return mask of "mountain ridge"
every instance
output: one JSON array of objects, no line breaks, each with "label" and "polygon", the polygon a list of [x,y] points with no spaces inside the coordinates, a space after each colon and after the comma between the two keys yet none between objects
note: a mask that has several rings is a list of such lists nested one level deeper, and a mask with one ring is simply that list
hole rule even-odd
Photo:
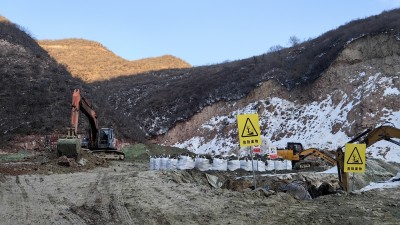
[{"label": "mountain ridge", "polygon": [[73,76],[81,79],[86,82],[93,82],[106,80],[121,76],[128,76],[145,72],[175,68],[187,68],[192,66],[184,61],[172,55],[167,55],[136,60],[127,60],[117,55],[98,42],[83,39],[73,38],[68,39],[54,40],[39,40],[38,43],[43,48],[60,63],[66,66]]}]

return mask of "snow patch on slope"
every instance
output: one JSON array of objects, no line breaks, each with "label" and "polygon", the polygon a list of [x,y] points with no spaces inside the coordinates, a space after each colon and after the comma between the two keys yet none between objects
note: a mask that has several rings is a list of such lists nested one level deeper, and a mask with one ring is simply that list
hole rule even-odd
[{"label": "snow patch on slope", "polygon": [[[384,96],[399,95],[399,90],[394,84],[394,80],[399,76],[388,77],[380,73],[373,74],[367,78],[365,72],[360,72],[349,81],[355,87],[351,97],[341,90],[337,90],[326,96],[321,96],[321,99],[304,105],[276,97],[268,98],[251,103],[244,107],[224,116],[215,116],[200,126],[199,130],[209,138],[193,137],[181,143],[176,143],[174,146],[187,149],[193,152],[200,154],[213,152],[217,153],[232,152],[237,153],[239,149],[237,123],[236,115],[241,114],[259,114],[259,119],[261,130],[261,137],[263,141],[262,149],[270,146],[279,147],[285,147],[287,142],[301,142],[306,149],[312,147],[321,149],[334,150],[342,146],[352,138],[347,136],[341,128],[347,128],[352,126],[354,121],[348,121],[348,115],[350,111],[359,106],[365,97],[374,94],[379,94],[383,100]],[[369,148],[367,150],[372,157],[379,158],[389,161],[395,161],[400,162],[400,151],[388,151],[388,149],[395,149],[399,147],[389,142],[382,141],[375,144]],[[396,127],[400,127],[400,113],[384,107],[381,111],[384,115],[380,117],[380,124],[389,123]],[[376,113],[371,112],[368,116],[374,117]],[[216,134],[210,138],[210,134]]]}]

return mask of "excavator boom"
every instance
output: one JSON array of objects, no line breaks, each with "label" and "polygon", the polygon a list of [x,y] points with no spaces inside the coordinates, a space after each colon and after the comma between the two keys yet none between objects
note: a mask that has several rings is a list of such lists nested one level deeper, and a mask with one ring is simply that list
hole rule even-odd
[{"label": "excavator boom", "polygon": [[334,166],[335,164],[336,166],[336,160],[330,156],[319,150],[314,148],[309,148],[311,149],[307,149],[299,153],[300,158],[301,160],[307,157],[312,155],[320,158],[326,161]]}]

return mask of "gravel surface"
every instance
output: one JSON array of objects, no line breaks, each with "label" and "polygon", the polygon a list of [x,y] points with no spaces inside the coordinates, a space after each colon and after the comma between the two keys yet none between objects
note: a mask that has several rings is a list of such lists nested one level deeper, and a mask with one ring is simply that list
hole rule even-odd
[{"label": "gravel surface", "polygon": [[[98,167],[90,170],[67,173],[31,173],[16,175],[8,175],[0,174],[0,224],[398,224],[400,220],[400,189],[373,190],[368,192],[347,194],[342,192],[321,196],[311,200],[299,200],[289,193],[268,191],[261,189],[254,190],[247,188],[237,191],[225,188],[213,188],[208,184],[204,173],[197,171],[147,171],[147,164],[127,162],[113,162],[107,167]],[[316,173],[308,172],[300,176],[316,180]],[[333,179],[333,175],[319,174],[321,180]],[[221,173],[213,174],[221,178]],[[298,175],[291,175],[292,179]]]}]

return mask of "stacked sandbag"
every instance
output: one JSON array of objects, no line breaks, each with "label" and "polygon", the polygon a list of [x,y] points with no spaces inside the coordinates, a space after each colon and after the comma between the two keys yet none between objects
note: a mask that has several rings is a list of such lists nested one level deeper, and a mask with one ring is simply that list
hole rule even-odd
[{"label": "stacked sandbag", "polygon": [[200,171],[207,171],[212,169],[212,164],[211,166],[210,160],[204,157],[199,157],[198,155],[195,159],[195,168],[199,170]]},{"label": "stacked sandbag", "polygon": [[267,160],[267,165],[266,169],[267,171],[278,170],[292,170],[292,162],[289,160]]},{"label": "stacked sandbag", "polygon": [[266,167],[266,171],[271,171],[275,170],[275,162],[278,160],[267,160],[266,163],[267,163]]},{"label": "stacked sandbag", "polygon": [[260,172],[278,170],[292,170],[292,162],[289,160],[268,160],[267,159],[265,163],[262,159],[257,159],[251,160],[246,157],[239,160],[237,157],[232,157],[228,159],[224,157],[217,157],[210,160],[204,156],[198,156],[194,158],[187,155],[182,155],[177,158],[179,159],[168,156],[154,156],[150,157],[149,168],[151,170],[173,170],[177,169],[180,170],[193,169],[197,169],[200,171],[207,171],[211,170],[220,171],[234,171],[238,169],[242,169],[246,171],[258,171]]},{"label": "stacked sandbag", "polygon": [[227,167],[229,171],[234,171],[238,169],[240,169],[240,160],[236,159],[230,159],[232,160],[228,160],[228,162]]},{"label": "stacked sandbag", "polygon": [[167,164],[169,160],[169,157],[162,157],[161,160],[160,166],[160,170],[167,170]]},{"label": "stacked sandbag", "polygon": [[170,170],[175,170],[177,167],[178,159],[174,158],[169,158],[168,162],[167,163],[167,168],[165,169]]},{"label": "stacked sandbag", "polygon": [[212,170],[219,171],[227,171],[228,162],[227,159],[219,158],[214,158],[212,164]]},{"label": "stacked sandbag", "polygon": [[149,170],[154,170],[155,168],[155,158],[154,157],[150,157],[149,168]]},{"label": "stacked sandbag", "polygon": [[266,171],[265,162],[260,160],[253,160],[253,167],[254,171],[264,172]]},{"label": "stacked sandbag", "polygon": [[160,170],[161,166],[161,158],[156,157],[154,160],[154,170]]},{"label": "stacked sandbag", "polygon": [[252,171],[252,161],[247,159],[246,157],[245,159],[241,159],[240,162],[240,169],[242,169],[246,171]]},{"label": "stacked sandbag", "polygon": [[194,159],[189,156],[180,155],[176,167],[179,170],[193,169],[195,167],[195,163]]}]

